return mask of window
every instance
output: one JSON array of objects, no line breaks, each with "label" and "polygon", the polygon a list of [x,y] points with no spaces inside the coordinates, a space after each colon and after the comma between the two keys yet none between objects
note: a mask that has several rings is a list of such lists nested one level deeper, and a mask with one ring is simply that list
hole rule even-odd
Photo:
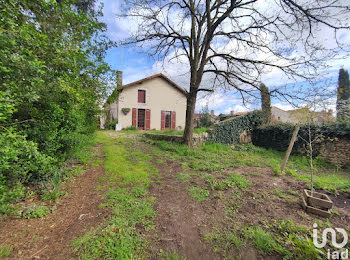
[{"label": "window", "polygon": [[165,111],[165,127],[166,129],[170,129],[171,127],[171,111]]},{"label": "window", "polygon": [[144,90],[138,90],[138,103],[146,103],[146,91]]}]

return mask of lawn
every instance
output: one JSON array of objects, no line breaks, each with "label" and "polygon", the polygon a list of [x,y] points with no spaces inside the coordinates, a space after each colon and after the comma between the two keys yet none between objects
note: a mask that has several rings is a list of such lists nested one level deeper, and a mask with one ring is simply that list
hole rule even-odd
[{"label": "lawn", "polygon": [[[306,157],[291,156],[285,175],[281,175],[278,168],[283,158],[283,153],[247,145],[227,145],[210,143],[191,149],[184,145],[162,141],[150,140],[141,135],[141,131],[128,130],[119,132],[111,131],[99,131],[89,147],[75,156],[86,162],[85,166],[72,167],[80,172],[69,179],[64,187],[45,194],[44,199],[58,203],[53,207],[38,203],[36,207],[22,207],[22,219],[6,218],[0,229],[5,238],[0,245],[0,257],[20,258],[22,254],[39,256],[59,254],[67,258],[92,259],[323,259],[328,250],[334,250],[330,243],[323,249],[315,248],[312,242],[313,223],[317,223],[320,231],[327,227],[345,228],[349,232],[350,212],[350,177],[348,172],[332,167],[319,158],[315,158],[314,162],[317,170],[315,180],[316,188],[329,194],[334,203],[331,218],[327,219],[305,213],[300,204],[300,194],[307,187],[310,173]],[[51,247],[46,245],[52,245],[56,251],[49,251]],[[66,239],[62,240],[62,231]]]},{"label": "lawn", "polygon": [[350,179],[346,172],[340,171],[317,157],[314,162],[317,170],[315,181],[315,187],[329,193],[337,201],[333,216],[329,220],[306,214],[301,208],[299,197],[302,190],[308,186],[309,174],[308,160],[300,156],[291,156],[285,175],[280,174],[278,167],[283,158],[283,153],[247,145],[230,146],[216,143],[208,144],[192,149],[180,144],[145,139],[136,132],[127,131],[118,133],[106,131],[99,133],[97,141],[104,144],[106,174],[98,188],[105,190],[106,202],[100,206],[112,209],[112,216],[106,223],[75,240],[74,245],[76,251],[82,259],[107,258],[119,258],[196,259],[206,258],[251,259],[259,256],[263,258],[271,256],[287,259],[320,259],[327,249],[316,249],[310,239],[314,221],[322,228],[330,226],[344,227],[344,218],[350,221],[350,208],[337,206],[347,200],[350,189]]}]

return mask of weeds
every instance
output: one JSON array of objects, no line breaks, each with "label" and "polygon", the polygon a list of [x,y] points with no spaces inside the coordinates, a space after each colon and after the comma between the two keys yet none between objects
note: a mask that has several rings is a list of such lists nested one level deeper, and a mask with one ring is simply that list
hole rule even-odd
[{"label": "weeds", "polygon": [[255,246],[258,250],[260,254],[267,255],[276,252],[283,255],[291,255],[291,253],[280,245],[271,234],[271,233],[262,229],[262,228],[258,226],[254,226],[252,227],[246,227],[246,229],[243,229],[243,233],[245,238],[251,240]]},{"label": "weeds", "polygon": [[229,177],[229,181],[230,181],[236,184],[239,188],[243,190],[252,185],[253,184],[244,177],[245,176],[235,174],[231,174]]},{"label": "weeds", "polygon": [[10,255],[12,251],[12,247],[8,245],[3,245],[5,246],[0,246],[0,258],[9,256]]},{"label": "weeds", "polygon": [[209,195],[209,191],[204,189],[202,189],[196,186],[190,186],[188,189],[189,194],[191,198],[199,202],[205,201],[208,197]]},{"label": "weeds", "polygon": [[36,218],[41,218],[51,213],[51,211],[47,206],[43,205],[39,205],[33,204],[35,205],[26,206],[22,207],[19,211],[18,209],[17,216],[19,216],[27,219]]},{"label": "weeds", "polygon": [[217,252],[225,256],[227,251],[233,248],[238,249],[244,245],[244,241],[242,240],[240,236],[237,235],[237,231],[234,229],[226,229],[222,230],[216,229],[215,230],[211,232],[204,235],[204,240],[208,243],[212,244],[214,252]]},{"label": "weeds", "polygon": [[176,177],[179,181],[184,182],[188,182],[190,180],[191,176],[189,174],[179,173],[179,175],[178,173]]},{"label": "weeds", "polygon": [[311,237],[311,231],[303,227],[299,227],[294,225],[293,221],[289,220],[285,221],[286,220],[276,220],[274,224],[271,227],[272,230],[276,237],[276,239],[280,245],[288,246],[289,250],[287,255],[289,259],[323,259],[322,254],[322,250],[316,248],[312,241],[309,237]]},{"label": "weeds", "polygon": [[[234,149],[227,145],[215,143],[204,144],[200,147],[190,149],[185,145],[163,141],[155,141],[154,143],[157,148],[171,156],[172,158],[180,161],[184,168],[199,171],[221,171],[228,168],[243,166],[266,167],[271,167],[273,174],[277,176],[281,175],[279,166],[283,159],[284,153],[272,150],[267,150],[250,144],[246,145],[235,145]],[[320,171],[315,176],[315,188],[324,190],[335,193],[338,191],[350,192],[350,178],[345,174],[339,173],[322,159],[317,157],[314,161],[314,165]],[[288,165],[285,172],[300,180],[309,181],[309,164],[306,157],[292,155],[289,160]],[[329,173],[329,169],[334,169],[334,173]]]},{"label": "weeds", "polygon": [[171,253],[163,251],[164,250],[160,249],[159,253],[159,257],[160,256],[162,260],[186,260],[186,257],[183,257],[179,255],[176,251],[171,252]]}]

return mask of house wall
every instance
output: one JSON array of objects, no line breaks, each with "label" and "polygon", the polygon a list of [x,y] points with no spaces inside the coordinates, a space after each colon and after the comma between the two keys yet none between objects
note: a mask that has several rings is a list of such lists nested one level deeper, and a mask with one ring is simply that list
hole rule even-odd
[{"label": "house wall", "polygon": [[[176,127],[180,126],[183,129],[185,125],[186,107],[186,96],[178,90],[169,84],[168,82],[161,78],[155,78],[136,85],[130,86],[122,90],[119,95],[118,106],[118,123],[124,128],[128,127],[132,125],[132,108],[145,109],[151,109],[151,120],[150,128],[153,129],[160,130],[161,126],[161,110],[170,111],[176,111]],[[146,104],[138,103],[138,89],[146,90]],[[130,108],[130,112],[126,115],[122,112],[122,108]]]},{"label": "house wall", "polygon": [[116,102],[112,102],[114,103],[111,103],[109,107],[111,115],[111,119],[114,120],[118,120],[118,103]]},{"label": "house wall", "polygon": [[279,121],[285,123],[292,122],[294,121],[290,118],[290,114],[286,111],[279,109],[275,107],[271,107],[272,120],[275,121]]}]

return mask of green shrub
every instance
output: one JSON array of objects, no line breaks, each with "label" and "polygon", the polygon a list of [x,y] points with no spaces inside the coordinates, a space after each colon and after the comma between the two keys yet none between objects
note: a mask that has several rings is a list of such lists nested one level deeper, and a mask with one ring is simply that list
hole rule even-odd
[{"label": "green shrub", "polygon": [[7,212],[9,205],[22,195],[22,186],[30,182],[35,184],[47,182],[53,175],[81,144],[97,127],[97,117],[100,113],[98,105],[99,101],[103,99],[111,73],[110,67],[103,61],[107,48],[111,45],[101,36],[97,42],[95,36],[104,30],[105,25],[98,20],[99,12],[83,12],[77,8],[76,1],[57,4],[50,1],[28,1],[13,0],[1,2],[1,18],[0,29],[1,33],[0,70],[1,79],[0,102],[0,213]]},{"label": "green shrub", "polygon": [[115,130],[115,127],[117,123],[118,125],[118,121],[117,120],[113,120],[111,121],[107,121],[105,124],[105,129],[111,130]]},{"label": "green shrub", "polygon": [[0,215],[4,214],[8,214],[12,212],[13,208],[12,209],[11,204],[24,195],[24,191],[25,189],[23,185],[18,183],[12,187],[8,187],[11,186],[7,184],[4,176],[0,174]]},{"label": "green shrub", "polygon": [[[267,149],[271,148],[280,151],[286,151],[289,145],[293,132],[296,126],[292,124],[274,124],[276,125],[263,126],[253,129],[252,140],[253,144],[257,146],[263,147]],[[313,140],[316,135],[321,135],[326,141],[329,137],[330,139],[339,138],[345,138],[350,139],[350,123],[340,122],[342,123],[336,122],[338,123],[332,123],[321,125],[311,125],[312,137]],[[292,154],[305,153],[305,142],[302,140],[308,140],[308,126],[305,125],[300,127],[298,135],[299,136],[294,144]],[[314,156],[318,155],[317,151],[315,151]]]},{"label": "green shrub", "polygon": [[229,120],[220,124],[216,125],[215,128],[209,131],[209,139],[214,142],[229,144],[239,143],[239,136],[244,130],[251,131],[256,128],[262,124],[262,112],[256,111],[246,115],[237,117]]},{"label": "green shrub", "polygon": [[23,207],[18,211],[18,215],[22,217],[27,219],[36,218],[40,218],[45,216],[49,214],[51,211],[47,206],[43,205],[34,205],[36,204],[28,206]]},{"label": "green shrub", "polygon": [[130,126],[126,128],[123,130],[131,131],[135,131],[139,129],[135,126]]}]

